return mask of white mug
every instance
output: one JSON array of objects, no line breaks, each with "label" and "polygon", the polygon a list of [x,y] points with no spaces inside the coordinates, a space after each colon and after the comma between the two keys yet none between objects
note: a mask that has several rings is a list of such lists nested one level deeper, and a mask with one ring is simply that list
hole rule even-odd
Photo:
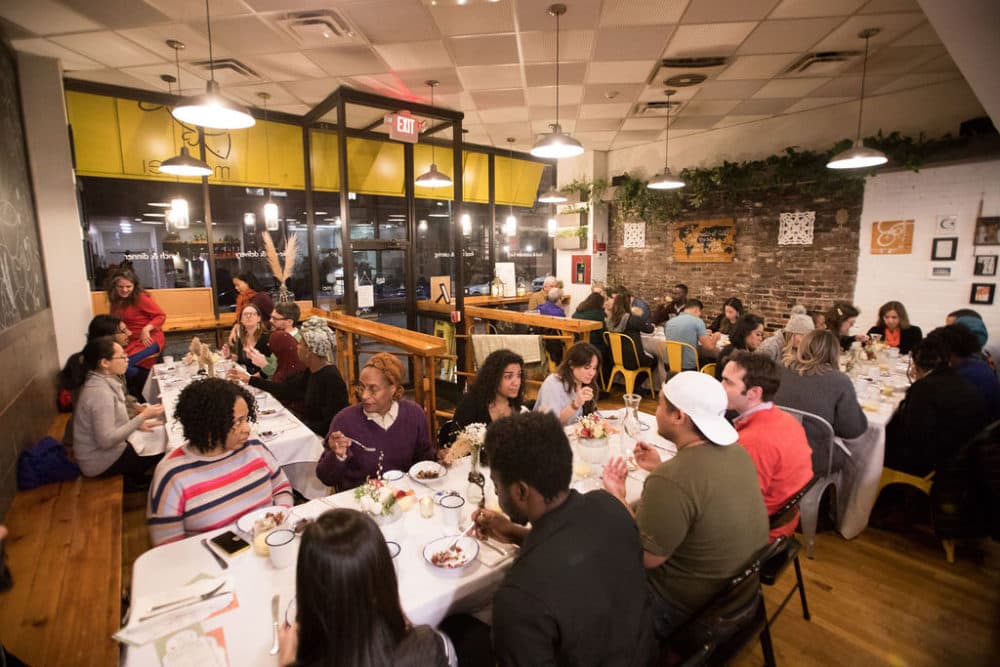
[{"label": "white mug", "polygon": [[265,542],[269,549],[269,555],[272,565],[277,569],[283,569],[291,565],[295,562],[297,555],[297,551],[295,540],[296,535],[293,530],[284,528],[279,528],[270,532],[265,538]]},{"label": "white mug", "polygon": [[445,527],[457,531],[461,525],[463,510],[465,503],[465,499],[457,495],[446,495],[440,499],[439,504],[442,509],[442,517]]}]

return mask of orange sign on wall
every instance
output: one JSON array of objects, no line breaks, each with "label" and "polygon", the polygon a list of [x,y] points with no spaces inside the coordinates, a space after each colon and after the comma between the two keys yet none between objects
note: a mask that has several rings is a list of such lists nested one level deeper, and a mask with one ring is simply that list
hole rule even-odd
[{"label": "orange sign on wall", "polygon": [[735,240],[736,230],[734,218],[720,219],[678,222],[674,224],[673,257],[675,262],[709,262],[714,263],[733,262],[735,255]]},{"label": "orange sign on wall", "polygon": [[875,221],[872,226],[871,254],[875,255],[892,254],[897,255],[912,254],[912,248],[914,224],[914,220]]}]

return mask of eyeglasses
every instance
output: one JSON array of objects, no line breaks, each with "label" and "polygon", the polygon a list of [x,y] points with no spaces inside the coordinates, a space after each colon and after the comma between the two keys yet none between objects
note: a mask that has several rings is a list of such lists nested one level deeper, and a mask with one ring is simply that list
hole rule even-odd
[{"label": "eyeglasses", "polygon": [[356,383],[352,385],[352,390],[358,399],[363,397],[366,392],[374,396],[388,389],[390,385],[383,386],[373,385],[365,385],[361,383]]},{"label": "eyeglasses", "polygon": [[237,428],[250,422],[249,415],[245,415],[245,416],[235,419],[233,423],[233,429]]},{"label": "eyeglasses", "polygon": [[290,319],[291,318],[283,317],[276,313],[272,313],[269,319],[274,320],[279,320],[277,321]]}]

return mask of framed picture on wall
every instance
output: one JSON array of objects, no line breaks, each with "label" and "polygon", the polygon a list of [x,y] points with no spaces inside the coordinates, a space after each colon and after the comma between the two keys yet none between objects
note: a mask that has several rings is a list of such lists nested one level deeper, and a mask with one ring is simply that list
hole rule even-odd
[{"label": "framed picture on wall", "polygon": [[991,217],[978,217],[976,224],[974,238],[974,245],[1000,245],[1000,216],[993,216]]},{"label": "framed picture on wall", "polygon": [[979,305],[992,305],[994,300],[996,285],[987,283],[973,283],[971,287],[970,298],[970,304]]},{"label": "framed picture on wall", "polygon": [[995,276],[997,272],[997,267],[998,255],[976,255],[975,262],[974,275],[979,276]]},{"label": "framed picture on wall", "polygon": [[934,231],[935,236],[948,236],[958,233],[958,215],[937,215]]},{"label": "framed picture on wall", "polygon": [[932,244],[932,249],[931,260],[935,261],[950,260],[956,259],[957,253],[958,237],[941,237],[939,238],[934,238]]},{"label": "framed picture on wall", "polygon": [[949,280],[953,279],[952,265],[936,265],[932,264],[928,276],[929,279],[938,280]]}]

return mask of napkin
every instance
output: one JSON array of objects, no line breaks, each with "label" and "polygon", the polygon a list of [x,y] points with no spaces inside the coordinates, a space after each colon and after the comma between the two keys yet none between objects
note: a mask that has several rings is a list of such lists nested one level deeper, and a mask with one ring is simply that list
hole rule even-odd
[{"label": "napkin", "polygon": [[478,559],[485,565],[489,567],[495,567],[513,558],[519,550],[518,546],[511,544],[506,544],[486,539],[477,539],[480,545]]},{"label": "napkin", "polygon": [[[113,638],[123,643],[136,646],[142,645],[186,627],[204,620],[233,603],[235,593],[231,580],[219,578],[202,578],[188,585],[151,595],[141,596],[134,601],[129,613],[130,619],[128,625],[117,632]],[[203,594],[216,588],[220,583],[226,584],[210,598],[181,606],[143,621],[139,621],[148,615],[157,613],[152,608],[169,602]]]}]

